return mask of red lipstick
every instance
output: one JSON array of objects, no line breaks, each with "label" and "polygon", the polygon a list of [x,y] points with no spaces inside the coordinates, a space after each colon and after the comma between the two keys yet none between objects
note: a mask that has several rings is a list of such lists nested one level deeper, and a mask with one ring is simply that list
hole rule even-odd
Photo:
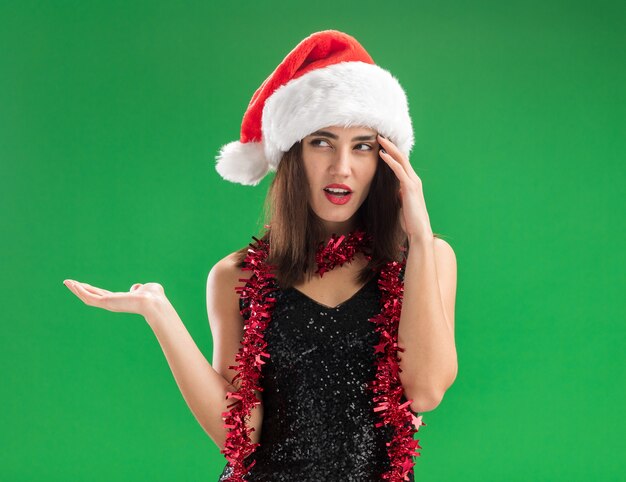
[{"label": "red lipstick", "polygon": [[326,186],[324,189],[325,194],[328,200],[334,204],[338,205],[342,205],[347,203],[351,199],[352,193],[352,189],[348,186],[344,184],[338,184],[334,183]]}]

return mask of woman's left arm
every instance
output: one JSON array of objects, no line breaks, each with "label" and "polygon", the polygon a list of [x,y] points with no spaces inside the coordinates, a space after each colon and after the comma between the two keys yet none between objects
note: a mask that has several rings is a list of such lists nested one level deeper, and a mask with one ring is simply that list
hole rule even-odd
[{"label": "woman's left arm", "polygon": [[432,411],[441,401],[445,392],[456,378],[458,366],[454,335],[454,311],[457,275],[456,258],[453,250],[447,242],[433,236],[424,199],[421,180],[415,172],[406,156],[389,140],[379,135],[379,141],[382,147],[380,155],[400,180],[399,196],[401,201],[400,218],[401,225],[409,240],[409,247],[404,276],[404,296],[399,324],[398,345],[405,350],[399,353],[401,373],[400,377],[406,398],[412,400],[411,409],[416,412]]},{"label": "woman's left arm", "polygon": [[410,247],[406,263],[404,279],[404,293],[398,333],[398,345],[406,350],[399,353],[401,371],[400,375],[406,398],[412,400],[411,407],[416,412],[430,411],[437,407],[441,401],[445,392],[452,384],[456,377],[458,367],[454,336],[454,313],[456,282],[456,258],[453,250],[446,241],[434,237],[430,239],[409,239]]}]

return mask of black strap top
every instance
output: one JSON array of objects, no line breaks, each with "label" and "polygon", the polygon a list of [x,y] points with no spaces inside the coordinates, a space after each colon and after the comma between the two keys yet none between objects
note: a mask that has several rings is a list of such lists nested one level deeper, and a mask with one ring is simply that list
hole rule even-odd
[{"label": "black strap top", "polygon": [[[381,294],[377,287],[377,274],[350,298],[334,308],[317,302],[295,288],[278,290],[271,320],[265,332],[270,357],[263,367],[261,385],[263,389],[263,417],[259,447],[246,460],[246,465],[256,460],[245,480],[261,482],[380,481],[382,473],[390,468],[385,444],[394,435],[390,426],[374,427],[380,416],[373,411],[372,393],[365,385],[375,377],[374,348],[379,336],[374,330],[375,326],[369,319],[379,313]],[[227,462],[218,482],[228,481],[233,469]],[[411,472],[409,481],[415,480]]]}]

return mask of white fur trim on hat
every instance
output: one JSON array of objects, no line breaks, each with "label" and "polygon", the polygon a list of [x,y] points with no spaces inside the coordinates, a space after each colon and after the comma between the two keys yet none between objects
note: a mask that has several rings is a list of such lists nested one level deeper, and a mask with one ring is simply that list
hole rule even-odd
[{"label": "white fur trim on hat", "polygon": [[342,62],[314,70],[279,87],[266,101],[262,116],[262,130],[266,157],[271,171],[275,171],[283,154],[297,142],[318,129],[329,126],[367,126],[381,133],[391,140],[407,157],[413,147],[414,137],[406,94],[396,78],[389,72],[376,65],[358,61]]}]

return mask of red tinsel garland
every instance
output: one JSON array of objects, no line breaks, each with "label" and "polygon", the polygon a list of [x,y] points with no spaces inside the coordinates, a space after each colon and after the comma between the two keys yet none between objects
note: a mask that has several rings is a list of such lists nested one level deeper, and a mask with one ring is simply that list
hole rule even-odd
[{"label": "red tinsel garland", "polygon": [[[261,443],[253,444],[249,435],[253,429],[247,429],[246,424],[254,407],[261,403],[254,391],[263,391],[260,385],[263,361],[262,357],[269,358],[263,333],[271,320],[271,315],[276,298],[271,295],[278,289],[272,271],[275,267],[265,263],[269,252],[269,243],[253,237],[256,243],[250,243],[244,269],[254,271],[250,279],[239,279],[246,285],[235,288],[246,305],[241,314],[248,314],[240,349],[235,359],[238,364],[228,367],[238,372],[232,381],[241,380],[240,388],[235,392],[228,392],[226,398],[236,399],[222,415],[224,427],[228,429],[225,446],[221,451],[233,469],[229,482],[244,482],[244,478],[256,461],[246,467],[244,461]],[[413,456],[418,456],[419,440],[414,440],[413,436],[423,424],[421,415],[416,417],[409,408],[411,400],[401,403],[403,390],[399,377],[400,371],[398,353],[405,351],[397,343],[398,329],[403,297],[403,282],[399,275],[406,262],[404,258],[402,262],[393,261],[385,264],[380,271],[379,288],[381,292],[381,312],[368,320],[376,324],[375,330],[379,333],[379,344],[374,347],[375,363],[377,370],[375,378],[367,387],[373,392],[374,411],[379,413],[381,420],[376,426],[392,425],[394,434],[391,441],[386,444],[391,468],[381,476],[381,480],[396,482],[406,481],[414,466]],[[316,254],[319,275],[352,260],[357,251],[362,251],[371,240],[363,231],[356,230],[346,235],[332,236],[325,247],[322,242]]]}]

